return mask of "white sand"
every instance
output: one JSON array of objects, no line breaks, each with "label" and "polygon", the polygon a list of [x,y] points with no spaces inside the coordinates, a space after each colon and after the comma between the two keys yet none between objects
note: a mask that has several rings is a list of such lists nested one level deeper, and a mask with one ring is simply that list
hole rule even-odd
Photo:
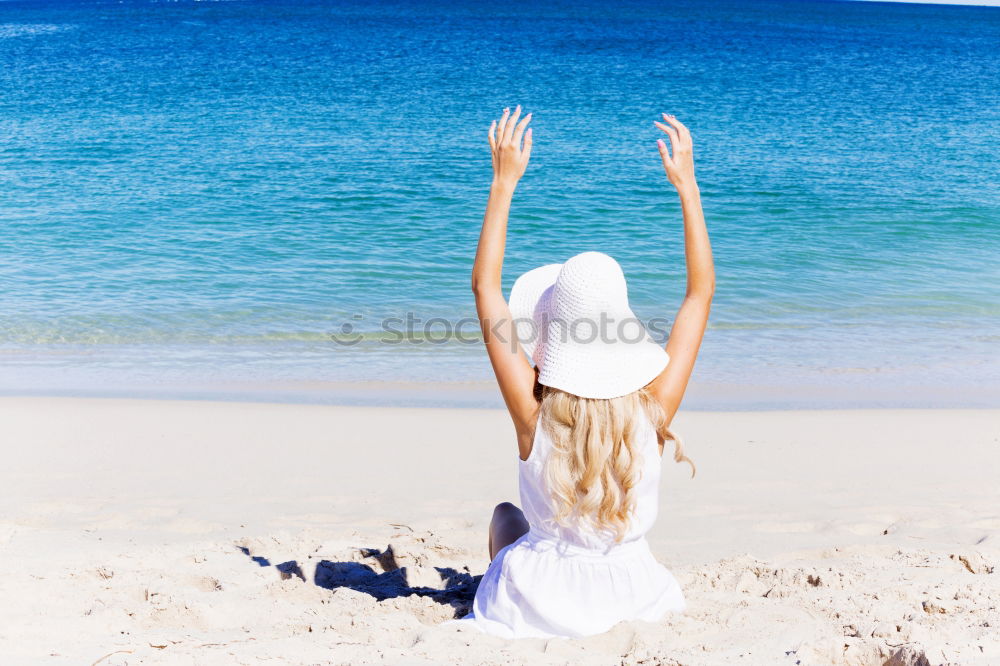
[{"label": "white sand", "polygon": [[358,408],[230,403],[8,398],[0,400],[3,455],[0,477],[0,650],[3,664],[247,663],[400,664],[1000,664],[1000,457],[1000,410],[901,410],[726,413],[686,412],[675,422],[700,470],[696,480],[686,479],[686,467],[666,461],[660,519],[649,538],[657,557],[677,574],[688,598],[690,611],[657,624],[622,623],[604,635],[583,639],[505,641],[437,623],[464,611],[487,563],[486,528],[494,504],[516,500],[516,450],[507,416],[500,411]]}]

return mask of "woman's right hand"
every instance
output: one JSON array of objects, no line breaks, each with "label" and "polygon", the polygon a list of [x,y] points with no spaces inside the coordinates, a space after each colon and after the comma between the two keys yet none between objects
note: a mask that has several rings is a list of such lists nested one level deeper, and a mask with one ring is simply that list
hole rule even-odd
[{"label": "woman's right hand", "polygon": [[693,157],[693,145],[691,135],[687,127],[672,115],[663,113],[662,117],[668,124],[654,121],[654,125],[667,134],[671,144],[672,157],[663,139],[658,139],[657,143],[667,177],[672,184],[679,190],[696,185]]},{"label": "woman's right hand", "polygon": [[513,187],[525,172],[530,156],[532,144],[532,129],[525,129],[531,118],[531,113],[527,114],[518,124],[521,108],[519,104],[511,115],[509,108],[505,110],[499,122],[494,120],[490,127],[488,137],[491,150],[495,182]]}]

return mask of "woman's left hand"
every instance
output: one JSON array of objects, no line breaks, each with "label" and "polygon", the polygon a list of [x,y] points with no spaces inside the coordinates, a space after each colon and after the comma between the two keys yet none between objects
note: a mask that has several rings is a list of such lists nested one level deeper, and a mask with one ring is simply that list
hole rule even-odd
[{"label": "woman's left hand", "polygon": [[691,134],[687,127],[672,115],[662,113],[665,123],[654,121],[654,125],[668,135],[671,145],[672,157],[663,140],[658,140],[657,144],[668,180],[680,191],[697,185],[694,172],[693,145]]},{"label": "woman's left hand", "polygon": [[518,122],[522,110],[519,104],[511,115],[509,108],[505,109],[500,121],[493,120],[488,135],[491,151],[495,182],[514,187],[525,172],[530,156],[532,144],[532,131],[526,127],[531,118],[531,112]]}]

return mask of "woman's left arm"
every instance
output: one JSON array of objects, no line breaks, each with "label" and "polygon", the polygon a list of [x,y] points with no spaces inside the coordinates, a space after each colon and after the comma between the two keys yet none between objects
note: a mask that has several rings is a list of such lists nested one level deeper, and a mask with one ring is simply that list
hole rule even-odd
[{"label": "woman's left arm", "polygon": [[665,123],[655,122],[656,127],[668,134],[673,152],[672,157],[662,139],[657,143],[668,180],[675,186],[680,197],[683,218],[687,277],[687,290],[671,329],[666,347],[670,360],[666,368],[650,385],[650,389],[663,406],[669,425],[679,407],[687,387],[704,334],[715,289],[715,274],[711,248],[698,188],[694,173],[693,144],[690,132],[676,117],[663,114]]},{"label": "woman's left arm", "polygon": [[520,440],[524,439],[533,431],[537,404],[534,395],[535,373],[522,350],[516,336],[516,329],[507,303],[502,293],[501,280],[509,211],[515,189],[528,164],[532,143],[531,129],[526,129],[531,113],[519,121],[520,109],[519,105],[512,114],[506,108],[499,122],[494,121],[488,131],[494,173],[472,273],[472,288],[488,355],[506,405],[515,425]]}]

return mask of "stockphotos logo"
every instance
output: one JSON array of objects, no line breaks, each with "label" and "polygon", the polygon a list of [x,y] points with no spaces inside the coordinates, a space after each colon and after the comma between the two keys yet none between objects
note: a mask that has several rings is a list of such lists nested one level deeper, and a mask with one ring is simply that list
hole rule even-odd
[{"label": "stockphotos logo", "polygon": [[540,322],[527,318],[485,320],[469,317],[454,320],[441,317],[423,318],[412,312],[407,312],[404,316],[388,317],[379,320],[376,328],[363,326],[367,319],[361,314],[356,314],[342,324],[338,331],[330,334],[331,340],[340,345],[352,346],[365,341],[391,345],[407,344],[430,345],[453,344],[482,344],[485,332],[493,339],[513,346],[515,341],[511,331],[516,330],[517,337],[523,343],[533,343],[545,336],[553,336],[561,342],[584,344],[599,342],[603,344],[634,344],[652,341],[665,342],[671,321],[664,318],[652,318],[644,322],[634,317],[617,319],[602,312],[599,318],[581,318],[570,320],[544,317]]}]

